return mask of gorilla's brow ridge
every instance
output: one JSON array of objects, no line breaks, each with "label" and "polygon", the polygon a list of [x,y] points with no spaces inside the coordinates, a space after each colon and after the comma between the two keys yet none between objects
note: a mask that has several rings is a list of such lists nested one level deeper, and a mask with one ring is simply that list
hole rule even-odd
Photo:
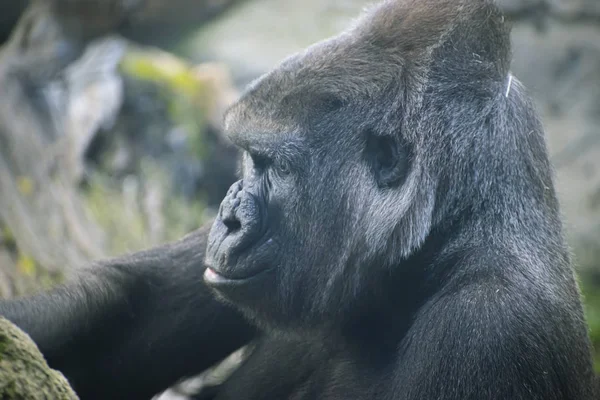
[{"label": "gorilla's brow ridge", "polygon": [[[251,155],[265,158],[271,160],[269,161],[281,160],[292,163],[301,158],[304,152],[303,150],[305,147],[301,140],[297,137],[291,137],[287,135],[268,135],[263,134],[259,135],[265,140],[258,145],[250,143],[242,143],[239,146]],[[270,137],[270,139],[266,139],[266,137]]]}]

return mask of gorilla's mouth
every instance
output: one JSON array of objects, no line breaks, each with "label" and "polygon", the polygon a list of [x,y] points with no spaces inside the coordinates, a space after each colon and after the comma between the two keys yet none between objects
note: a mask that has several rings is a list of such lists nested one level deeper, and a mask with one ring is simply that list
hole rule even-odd
[{"label": "gorilla's mouth", "polygon": [[244,276],[240,277],[233,277],[224,275],[210,267],[207,267],[204,273],[204,280],[210,285],[214,287],[232,286],[239,285],[243,284],[255,279],[273,269],[271,268],[266,268],[255,272],[249,275]]},{"label": "gorilla's mouth", "polygon": [[[222,263],[216,262],[211,258],[206,258],[205,263],[206,269],[204,273],[204,279],[207,284],[214,286],[241,284],[248,281],[257,276],[274,268],[270,265],[269,261],[272,256],[272,248],[269,248],[274,242],[267,230],[257,241],[248,241],[244,247],[235,249],[234,262],[229,261]],[[231,248],[221,251],[232,252]]]}]

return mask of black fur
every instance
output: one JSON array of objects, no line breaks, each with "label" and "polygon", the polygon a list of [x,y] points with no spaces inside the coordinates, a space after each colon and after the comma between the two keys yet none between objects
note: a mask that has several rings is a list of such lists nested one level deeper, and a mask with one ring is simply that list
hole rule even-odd
[{"label": "black fur", "polygon": [[[139,398],[176,378],[200,370],[243,343],[253,342],[251,356],[219,389],[216,399],[379,399],[434,400],[492,399],[595,400],[591,351],[578,290],[563,233],[542,127],[520,82],[509,77],[510,52],[508,27],[491,0],[389,0],[367,12],[350,30],[293,56],[252,85],[227,114],[226,125],[230,138],[245,150],[242,180],[234,185],[224,200],[207,242],[206,271],[200,261],[203,239],[193,235],[179,244],[97,268],[90,278],[38,298],[0,305],[1,310],[31,333],[53,365],[64,370],[84,398],[111,397]],[[205,283],[221,298],[237,308],[261,330],[256,332],[236,313],[214,301]],[[45,317],[63,323],[46,333],[40,326]],[[95,348],[89,344],[96,339],[103,345]]]},{"label": "black fur", "polygon": [[37,344],[51,366],[65,374],[82,400],[91,399],[107,399],[148,400],[155,394],[167,388],[181,378],[199,373],[249,341],[256,332],[237,312],[215,300],[202,280],[206,229],[201,229],[176,242],[132,255],[102,262],[80,271],[79,277],[57,289],[29,298],[0,302],[0,315],[6,316],[27,332]]}]

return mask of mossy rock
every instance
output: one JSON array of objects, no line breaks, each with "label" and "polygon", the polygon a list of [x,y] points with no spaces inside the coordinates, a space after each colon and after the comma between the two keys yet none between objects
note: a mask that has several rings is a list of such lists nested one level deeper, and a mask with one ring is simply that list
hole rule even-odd
[{"label": "mossy rock", "polygon": [[57,371],[50,369],[39,350],[29,336],[5,319],[0,316],[0,399],[5,400],[44,400],[48,399],[65,400],[74,400],[78,398],[63,375]]}]

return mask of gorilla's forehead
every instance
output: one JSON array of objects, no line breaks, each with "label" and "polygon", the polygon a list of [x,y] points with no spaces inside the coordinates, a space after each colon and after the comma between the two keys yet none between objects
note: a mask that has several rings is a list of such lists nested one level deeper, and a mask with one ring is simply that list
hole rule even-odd
[{"label": "gorilla's forehead", "polygon": [[[225,128],[228,135],[236,142],[241,143],[246,139],[255,141],[258,135],[298,132],[307,126],[307,119],[322,118],[324,113],[339,104],[368,102],[372,104],[375,97],[393,83],[399,82],[404,71],[417,68],[422,72],[433,47],[440,45],[448,31],[467,18],[458,14],[472,14],[477,11],[477,2],[467,2],[459,0],[393,0],[384,2],[364,13],[349,30],[337,36],[314,45],[284,60],[277,68],[255,81],[228,111],[225,118]],[[481,0],[482,7],[486,0]]]},{"label": "gorilla's forehead", "polygon": [[390,82],[400,66],[391,67],[389,60],[384,60],[383,54],[367,54],[366,49],[353,45],[352,38],[346,34],[314,45],[302,52],[289,57],[278,67],[251,84],[242,96],[228,111],[225,118],[226,131],[233,135],[242,135],[246,132],[253,133],[270,133],[300,131],[309,119],[319,118],[330,109],[339,104],[354,102],[373,96]]}]

